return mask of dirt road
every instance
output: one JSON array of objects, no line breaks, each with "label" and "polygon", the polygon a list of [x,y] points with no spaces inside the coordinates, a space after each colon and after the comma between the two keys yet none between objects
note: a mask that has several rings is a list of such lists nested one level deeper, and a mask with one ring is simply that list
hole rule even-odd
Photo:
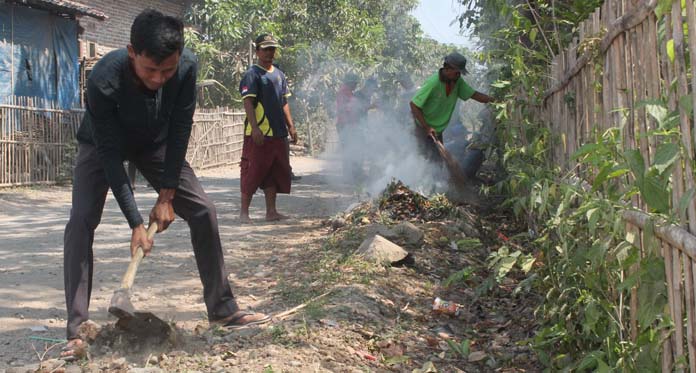
[{"label": "dirt road", "polygon": [[[352,187],[334,181],[338,177],[325,171],[337,169],[324,161],[293,157],[292,164],[302,179],[294,184],[292,195],[279,196],[278,209],[292,218],[275,224],[263,222],[265,205],[261,194],[252,201],[252,225],[239,225],[239,181],[237,168],[199,173],[205,189],[216,204],[229,279],[241,306],[275,315],[272,322],[257,328],[226,330],[208,326],[200,283],[185,222],[179,220],[156,239],[153,254],[144,260],[137,275],[132,298],[136,308],[150,311],[173,324],[176,338],[154,342],[133,337],[114,329],[114,320],[107,313],[108,303],[128,265],[130,231],[114,199],[109,196],[94,245],[95,269],[90,319],[103,326],[92,348],[92,359],[64,367],[57,359],[60,339],[66,337],[62,263],[62,237],[70,206],[70,187],[26,188],[0,191],[0,373],[35,372],[40,361],[45,365],[39,372],[131,372],[136,373],[185,372],[301,372],[426,371],[528,372],[541,370],[527,340],[535,333],[534,309],[541,298],[533,293],[515,296],[515,288],[526,277],[520,272],[498,283],[493,280],[486,258],[503,245],[495,234],[503,233],[511,237],[519,233],[513,221],[495,212],[485,215],[468,205],[452,205],[444,196],[425,198],[399,183],[391,183],[377,199],[354,205],[358,198]],[[365,260],[355,254],[363,239],[407,221],[418,233],[415,240],[391,232],[394,242],[405,247],[414,259],[411,264],[385,267]],[[144,216],[157,197],[142,181],[137,183],[136,198]],[[450,315],[432,311],[435,296],[457,303],[461,312]]]},{"label": "dirt road", "polygon": [[[0,351],[0,369],[39,362],[32,345],[43,353],[44,343],[31,337],[64,339],[65,317],[62,264],[63,232],[70,209],[70,187],[42,187],[0,190]],[[345,187],[341,190],[327,184],[331,178],[323,161],[300,157],[291,159],[295,172],[304,178],[294,183],[292,195],[279,195],[278,209],[293,218],[282,222],[268,223],[263,221],[264,208],[263,195],[256,195],[252,203],[251,215],[255,225],[239,225],[239,175],[238,167],[198,172],[206,191],[216,204],[222,241],[233,290],[242,306],[268,312],[285,305],[272,303],[270,290],[277,284],[277,275],[294,273],[293,258],[300,260],[300,254],[306,244],[322,236],[321,220],[343,210],[357,198]],[[193,257],[187,225],[179,218],[166,232],[156,237],[153,254],[144,261],[137,276],[133,300],[136,307],[149,310],[185,329],[192,328],[206,319],[201,287]],[[118,287],[129,260],[128,249],[130,231],[113,197],[109,196],[94,244],[95,268],[92,302],[90,307],[91,319],[102,324],[112,321],[106,310],[113,291]],[[140,180],[136,184],[136,200],[145,218],[157,195]],[[284,259],[278,262],[279,253]]]}]

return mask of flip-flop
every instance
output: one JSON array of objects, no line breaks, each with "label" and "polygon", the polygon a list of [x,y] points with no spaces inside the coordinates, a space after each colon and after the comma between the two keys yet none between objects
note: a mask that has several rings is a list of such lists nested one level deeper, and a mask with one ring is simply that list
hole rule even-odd
[{"label": "flip-flop", "polygon": [[85,342],[79,338],[75,338],[70,340],[61,350],[60,359],[66,362],[72,362],[83,359],[89,359],[89,345]]},{"label": "flip-flop", "polygon": [[[271,321],[271,316],[260,313],[256,313],[243,311],[238,311],[233,317],[222,325],[224,328],[233,330],[236,329],[240,329],[248,327],[267,323],[267,322]],[[257,314],[258,318],[244,323],[240,322],[241,319],[247,316],[252,316]]]}]

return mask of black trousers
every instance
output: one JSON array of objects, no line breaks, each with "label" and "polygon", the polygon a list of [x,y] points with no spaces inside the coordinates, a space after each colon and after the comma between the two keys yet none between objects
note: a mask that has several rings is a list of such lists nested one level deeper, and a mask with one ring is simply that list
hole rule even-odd
[{"label": "black trousers", "polygon": [[[64,284],[68,317],[67,328],[67,339],[76,338],[78,326],[89,318],[88,312],[92,287],[93,267],[93,250],[94,232],[100,222],[109,186],[95,147],[88,144],[79,144],[73,179],[72,206],[64,237]],[[174,212],[188,223],[196,261],[203,286],[204,297],[209,319],[214,320],[228,316],[239,310],[226,276],[215,207],[204,191],[189,164],[185,161],[180,176],[180,181],[173,203]],[[164,168],[164,157],[167,146],[161,146],[157,150],[136,156],[128,160],[133,162],[141,173],[155,189],[159,191],[161,178]],[[124,249],[124,254],[130,251]]]}]

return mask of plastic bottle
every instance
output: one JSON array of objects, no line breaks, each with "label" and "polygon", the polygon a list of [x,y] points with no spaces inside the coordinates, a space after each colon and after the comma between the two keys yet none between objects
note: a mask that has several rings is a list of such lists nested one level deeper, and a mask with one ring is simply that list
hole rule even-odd
[{"label": "plastic bottle", "polygon": [[459,316],[460,312],[459,305],[453,302],[444,300],[438,297],[437,296],[433,302],[433,312],[445,314],[452,316]]}]

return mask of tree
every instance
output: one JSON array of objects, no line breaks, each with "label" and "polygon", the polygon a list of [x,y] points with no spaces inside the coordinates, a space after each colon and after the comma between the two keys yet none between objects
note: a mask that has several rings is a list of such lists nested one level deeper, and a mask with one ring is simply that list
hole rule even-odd
[{"label": "tree", "polygon": [[356,72],[364,78],[370,76],[377,77],[382,86],[381,91],[385,97],[397,97],[397,77],[408,72],[417,83],[429,75],[442,63],[443,56],[455,49],[425,37],[418,22],[410,13],[418,4],[417,0],[202,0],[192,6],[186,22],[194,26],[187,28],[187,44],[199,57],[201,69],[198,77],[204,87],[199,95],[202,105],[242,107],[237,88],[241,76],[250,63],[250,41],[259,33],[266,32],[274,34],[283,45],[278,54],[277,62],[289,78],[293,95],[293,112],[299,120],[298,129],[303,132],[303,123],[314,123],[320,126],[328,121],[335,102],[334,95],[345,72]]},{"label": "tree", "polygon": [[215,104],[233,104],[239,79],[249,62],[249,42],[257,33],[270,32],[280,39],[283,46],[278,61],[284,71],[295,83],[295,88],[317,91],[330,100],[325,94],[334,90],[343,74],[349,70],[379,77],[387,91],[395,89],[395,76],[404,72],[411,73],[417,81],[429,74],[446,52],[452,49],[424,37],[417,20],[409,14],[418,4],[417,0],[394,1],[368,0],[203,0],[193,5],[187,17],[187,22],[195,26],[187,29],[187,43],[199,56],[201,68],[200,79],[218,81],[217,90],[207,90],[206,99]]}]

